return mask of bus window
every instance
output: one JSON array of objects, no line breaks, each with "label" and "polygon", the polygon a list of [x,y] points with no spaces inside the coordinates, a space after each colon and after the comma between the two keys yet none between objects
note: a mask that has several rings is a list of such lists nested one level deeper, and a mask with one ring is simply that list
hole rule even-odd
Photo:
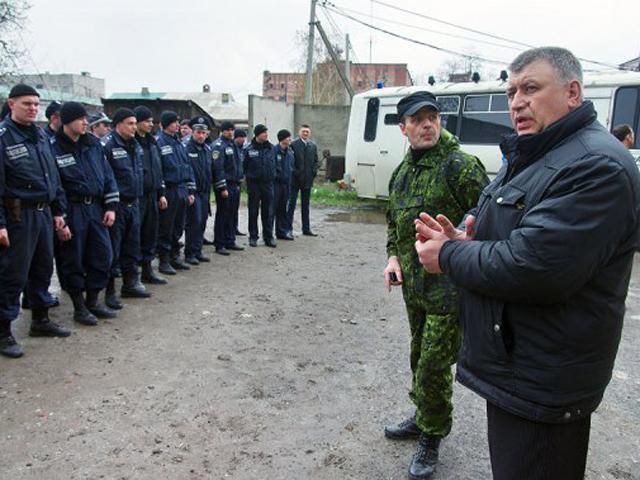
[{"label": "bus window", "polygon": [[640,87],[632,86],[630,87],[621,87],[616,91],[614,103],[613,120],[610,125],[611,130],[621,124],[626,124],[630,125],[635,133],[636,140],[640,134],[640,123],[639,119],[640,111]]},{"label": "bus window", "polygon": [[387,125],[392,125],[397,126],[399,123],[399,118],[397,114],[398,113],[392,113],[390,114],[386,114],[384,118],[384,124]]},{"label": "bus window", "polygon": [[376,135],[378,118],[379,110],[379,104],[380,102],[378,98],[370,98],[368,101],[366,114],[364,136],[364,140],[367,142],[371,142],[375,141]]},{"label": "bus window", "polygon": [[441,126],[450,132],[455,135],[457,132],[458,115],[460,107],[460,96],[438,96],[436,98],[441,108]]},{"label": "bus window", "polygon": [[466,143],[489,144],[499,144],[502,139],[503,135],[508,134],[513,132],[511,121],[506,102],[506,96],[501,94],[491,95],[488,94],[484,95],[470,95],[465,98],[461,130],[459,135],[461,142]]}]

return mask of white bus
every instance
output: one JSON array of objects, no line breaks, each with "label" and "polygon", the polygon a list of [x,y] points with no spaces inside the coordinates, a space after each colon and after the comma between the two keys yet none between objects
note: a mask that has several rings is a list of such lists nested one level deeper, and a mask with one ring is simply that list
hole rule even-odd
[{"label": "white bus", "polygon": [[[392,173],[403,157],[408,145],[398,126],[396,106],[401,98],[416,91],[426,90],[432,92],[438,99],[442,108],[442,126],[457,136],[464,151],[477,156],[483,163],[490,177],[494,177],[502,164],[502,155],[498,145],[502,135],[513,131],[505,93],[506,81],[496,81],[436,84],[432,86],[397,87],[372,90],[354,96],[351,108],[346,150],[345,177],[357,191],[358,196],[368,198],[388,198],[388,184]],[[635,158],[640,157],[640,152],[637,148],[640,138],[640,72],[614,71],[616,72],[585,75],[585,98],[592,101],[598,114],[598,120],[611,131],[618,124],[630,124],[635,133],[636,149],[631,152]]]}]

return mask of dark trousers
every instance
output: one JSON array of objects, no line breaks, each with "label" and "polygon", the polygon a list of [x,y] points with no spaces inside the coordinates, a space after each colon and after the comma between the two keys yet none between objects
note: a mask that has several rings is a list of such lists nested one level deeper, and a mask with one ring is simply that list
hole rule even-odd
[{"label": "dark trousers", "polygon": [[32,308],[47,307],[48,291],[53,270],[53,222],[51,213],[48,207],[43,210],[38,210],[31,208],[22,208],[20,222],[8,222],[7,228],[10,244],[8,248],[0,247],[0,329],[8,331],[11,321],[18,317],[20,309],[20,294],[26,286]]},{"label": "dark trousers", "polygon": [[233,246],[236,240],[236,221],[237,207],[239,207],[239,188],[236,186],[228,186],[227,189],[228,194],[228,198],[223,198],[219,192],[216,192],[216,210],[214,228],[214,242],[216,249]]},{"label": "dark trousers", "polygon": [[287,208],[290,197],[290,185],[287,183],[282,183],[276,182],[274,185],[274,207],[275,229],[275,233],[278,238],[286,236],[292,229],[291,225],[288,219],[288,213]]},{"label": "dark trousers", "polygon": [[110,229],[111,242],[113,253],[112,270],[112,277],[115,277],[115,267],[119,265],[123,274],[127,274],[137,272],[137,265],[141,262],[140,239],[140,227],[139,204],[137,200],[132,203],[120,202],[116,211],[116,217],[114,225]]},{"label": "dark trousers", "polygon": [[259,210],[261,215],[262,225],[262,237],[265,241],[273,239],[273,182],[266,182],[247,180],[248,200],[248,213],[249,217],[248,222],[249,235],[251,239],[258,240],[258,227],[257,220]]},{"label": "dark trousers", "polygon": [[65,242],[58,242],[58,272],[63,288],[69,292],[85,290],[103,290],[107,284],[113,259],[112,247],[108,228],[102,224],[103,214],[102,205],[95,203],[88,205],[80,203],[69,202],[66,221],[72,233],[72,238]]},{"label": "dark trousers", "polygon": [[590,415],[577,421],[565,424],[548,424],[531,421],[512,414],[487,402],[488,439],[494,480],[580,480],[584,478],[590,430]]},{"label": "dark trousers", "polygon": [[301,209],[302,229],[303,233],[311,232],[309,217],[309,209],[311,188],[303,188],[293,179],[291,186],[290,198],[288,206],[288,227],[291,232],[293,228],[293,220],[298,196],[298,192],[300,192],[301,200]]},{"label": "dark trousers", "polygon": [[157,192],[153,191],[140,198],[141,241],[141,253],[143,262],[151,262],[155,257],[158,240],[159,222],[159,210]]},{"label": "dark trousers", "polygon": [[179,242],[184,230],[186,211],[188,203],[188,192],[186,188],[181,186],[167,186],[166,191],[166,197],[168,204],[168,208],[160,212],[158,247],[159,254],[179,253],[180,249]]},{"label": "dark trousers", "polygon": [[186,223],[185,228],[185,256],[201,256],[205,229],[210,209],[208,192],[199,192],[195,194],[195,200],[193,205],[187,207]]}]

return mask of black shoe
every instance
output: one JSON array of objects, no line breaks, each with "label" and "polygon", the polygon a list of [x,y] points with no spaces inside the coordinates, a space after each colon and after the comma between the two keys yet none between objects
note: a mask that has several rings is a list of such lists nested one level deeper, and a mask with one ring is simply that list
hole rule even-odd
[{"label": "black shoe", "polygon": [[211,246],[214,245],[214,242],[209,240],[205,237],[203,240],[203,245],[207,246]]},{"label": "black shoe", "polygon": [[197,254],[196,259],[201,263],[208,263],[211,261],[210,258],[202,254],[198,255]]},{"label": "black shoe", "polygon": [[293,241],[294,239],[293,235],[289,233],[288,234],[277,236],[277,238],[282,240]]},{"label": "black shoe", "polygon": [[199,265],[200,262],[198,260],[195,256],[187,256],[186,258],[185,256],[185,261],[187,264],[196,266]]},{"label": "black shoe", "polygon": [[305,236],[309,236],[316,237],[319,235],[311,231],[305,231],[307,232],[303,232],[304,237]]},{"label": "black shoe", "polygon": [[87,326],[96,326],[98,322],[96,316],[87,308],[84,297],[82,291],[70,291],[69,294],[73,303],[74,308],[73,317],[74,321]]},{"label": "black shoe", "polygon": [[10,358],[18,358],[23,356],[24,352],[20,344],[16,341],[12,334],[0,338],[0,354]]},{"label": "black shoe", "polygon": [[245,248],[237,245],[238,244],[234,244],[226,248],[228,249],[226,250],[239,251],[243,251],[244,249]]},{"label": "black shoe", "polygon": [[181,259],[181,258],[177,256],[172,259],[170,263],[172,267],[176,270],[190,270],[190,266]]},{"label": "black shoe", "polygon": [[123,273],[123,284],[121,288],[121,298],[147,298],[151,297],[151,293],[147,291],[143,284],[140,281],[139,274],[135,271]]},{"label": "black shoe", "polygon": [[177,274],[176,270],[172,267],[170,263],[169,258],[167,255],[161,255],[160,257],[158,271],[163,274],[168,275],[175,275]]},{"label": "black shoe", "polygon": [[257,247],[257,240],[255,239],[250,239],[249,241],[249,245],[252,247]]},{"label": "black shoe", "polygon": [[268,239],[270,240],[265,240],[264,242],[266,246],[272,248],[276,248],[277,246],[276,242],[272,239]]},{"label": "black shoe", "polygon": [[386,426],[384,430],[385,437],[389,439],[412,439],[420,437],[421,433],[420,429],[416,426],[415,415],[406,419],[395,425]]},{"label": "black shoe", "polygon": [[230,254],[230,252],[226,249],[223,247],[221,248],[216,248],[216,253],[223,256],[229,256]]},{"label": "black shoe", "polygon": [[426,434],[422,434],[415,454],[410,465],[408,475],[410,480],[423,480],[431,478],[435,472],[436,466],[438,462],[438,455],[440,438],[432,436]]},{"label": "black shoe", "polygon": [[[54,308],[60,306],[59,296],[47,292],[48,297],[49,297],[46,303],[47,308]],[[26,293],[23,292],[21,304],[21,308],[26,310],[31,308],[30,302]]]},{"label": "black shoe", "polygon": [[246,236],[246,233],[241,232],[238,230],[236,230],[235,235],[238,236]]},{"label": "black shoe", "polygon": [[36,321],[31,321],[31,326],[29,332],[29,336],[34,337],[67,337],[71,335],[71,331],[53,322],[47,318],[47,319]]},{"label": "black shoe", "polygon": [[151,261],[146,261],[142,263],[142,272],[141,279],[143,283],[159,285],[167,284],[167,280],[163,278],[156,275],[151,264]]},{"label": "black shoe", "polygon": [[103,304],[96,303],[95,305],[87,305],[88,310],[99,319],[110,319],[117,318],[117,313],[109,308]]},{"label": "black shoe", "polygon": [[115,292],[114,279],[110,278],[105,293],[105,304],[109,309],[114,310],[119,310],[123,308],[123,304],[120,301]]}]

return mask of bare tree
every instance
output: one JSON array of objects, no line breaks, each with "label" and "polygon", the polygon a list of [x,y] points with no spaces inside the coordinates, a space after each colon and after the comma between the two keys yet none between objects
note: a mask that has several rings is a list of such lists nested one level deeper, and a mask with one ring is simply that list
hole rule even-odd
[{"label": "bare tree", "polygon": [[19,60],[25,52],[18,45],[17,39],[20,31],[24,28],[27,18],[27,13],[31,6],[27,1],[21,0],[0,0],[0,77],[15,73],[19,69]]},{"label": "bare tree", "polygon": [[477,51],[472,47],[465,48],[465,56],[453,56],[448,58],[441,64],[436,73],[437,80],[445,82],[451,81],[452,76],[458,76],[458,78],[467,78],[471,81],[471,76],[474,72],[478,72],[483,78],[484,74],[484,65]]}]

